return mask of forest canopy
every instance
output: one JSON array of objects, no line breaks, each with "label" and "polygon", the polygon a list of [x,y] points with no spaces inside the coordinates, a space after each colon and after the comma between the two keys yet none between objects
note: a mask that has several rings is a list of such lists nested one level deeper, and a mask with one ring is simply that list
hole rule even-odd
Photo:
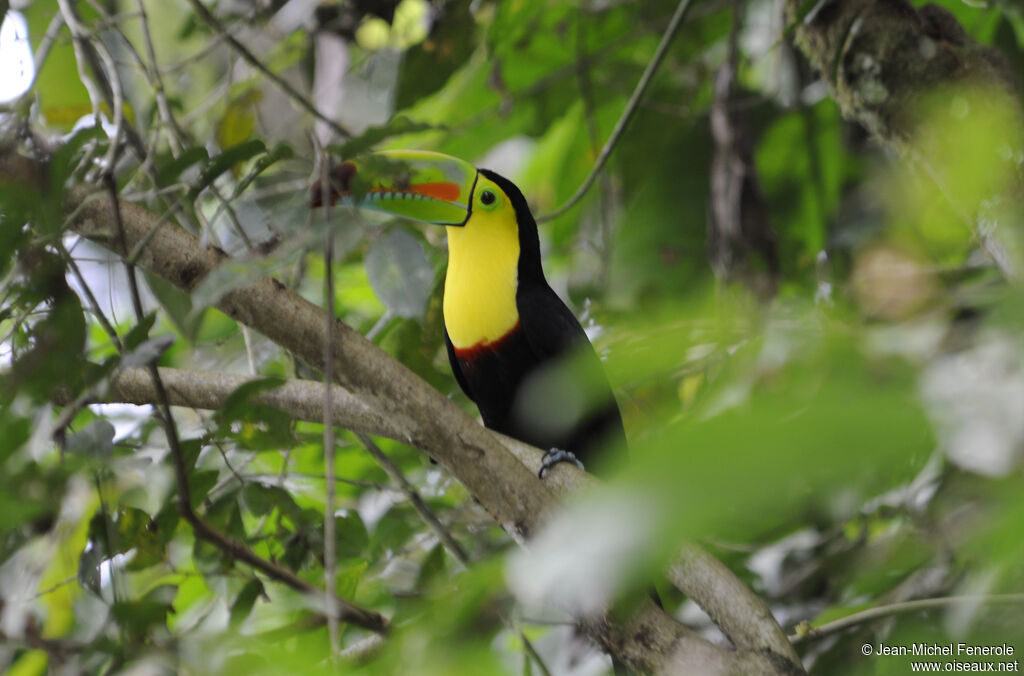
[{"label": "forest canopy", "polygon": [[[694,0],[645,2],[538,0],[0,0],[0,648],[0,664],[9,673],[224,673],[599,674],[620,666],[638,673],[908,673],[915,656],[884,652],[881,646],[952,645],[939,670],[1015,663],[1024,647],[1024,238],[1024,10],[1008,0]],[[310,208],[335,164],[388,148],[438,151],[501,174],[518,185],[537,220],[546,278],[586,329],[623,415],[630,461],[601,482],[568,464],[537,478],[543,451],[486,431],[448,364],[441,296],[447,268],[446,230],[346,207]],[[538,397],[536,415],[573,401]]]}]

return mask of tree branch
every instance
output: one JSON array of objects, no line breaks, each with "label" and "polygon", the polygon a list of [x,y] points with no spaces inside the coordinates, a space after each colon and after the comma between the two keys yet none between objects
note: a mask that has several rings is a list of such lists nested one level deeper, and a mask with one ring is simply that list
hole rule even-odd
[{"label": "tree branch", "polygon": [[[950,199],[950,184],[934,170],[926,139],[916,138],[924,111],[922,103],[938,89],[958,86],[989,90],[989,95],[1001,93],[1005,104],[1012,107],[1018,127],[1024,126],[1024,114],[1019,101],[1021,81],[1010,63],[998,49],[975,43],[948,11],[931,3],[917,10],[906,0],[821,0],[803,15],[804,0],[785,0],[787,22],[795,28],[795,44],[826,81],[844,117],[865,126],[876,139],[912,161],[935,184],[954,212],[974,234],[1007,279],[1021,276],[1020,261],[1006,249],[1009,243],[979,225],[982,204],[963,206]],[[1024,209],[1024,182],[1017,168],[1007,172],[1017,173],[1016,182],[1001,197]],[[1006,163],[1006,159],[993,155],[991,163]]]},{"label": "tree branch", "polygon": [[912,600],[870,608],[812,628],[808,623],[802,623],[797,632],[788,638],[794,644],[821,639],[858,625],[906,613],[946,608],[957,605],[972,604],[1024,604],[1024,594],[983,595],[966,595]]},{"label": "tree branch", "polygon": [[[723,564],[696,544],[686,546],[669,568],[668,575],[671,582],[700,605],[737,647],[754,651],[766,651],[785,656],[794,663],[799,663],[799,657],[761,600]],[[253,379],[247,376],[166,368],[159,368],[161,378],[166,384],[172,405],[204,409],[218,409],[232,392]],[[335,424],[353,431],[366,444],[369,433],[401,441],[404,435],[402,422],[374,411],[362,400],[343,387],[333,385],[331,419]],[[281,386],[255,394],[252,401],[281,410],[296,420],[322,422],[323,383],[304,380],[286,380]],[[122,369],[112,375],[103,402],[152,404],[156,395],[145,368]],[[573,467],[559,465],[546,482],[559,496],[565,496],[597,483],[590,475]],[[503,435],[495,434],[503,445],[534,474],[543,463],[543,451]],[[449,549],[462,561],[461,548],[442,537]],[[73,399],[66,392],[54,402],[66,406]],[[393,470],[385,465],[385,470],[401,485]]]},{"label": "tree branch", "polygon": [[[337,392],[337,406],[358,399],[361,404],[337,411],[336,424],[376,419],[391,437],[426,451],[456,478],[515,540],[522,542],[536,531],[557,501],[552,490],[567,485],[567,473],[575,483],[589,479],[582,473],[560,464],[543,483],[492,432],[486,430],[442,394],[342,322],[334,319],[332,363],[343,392]],[[690,673],[802,673],[801,666],[782,656],[786,650],[764,646],[759,650],[729,651],[698,637],[650,603],[626,622],[613,623],[602,617],[581,623],[589,635],[630,668],[645,673],[659,671]],[[227,256],[220,251],[202,248],[194,236],[141,207],[123,202],[119,208],[126,239],[123,246],[114,232],[115,208],[108,196],[79,187],[68,192],[65,206],[71,230],[123,256],[137,250],[135,263],[188,292]],[[226,293],[216,304],[221,311],[258,331],[312,365],[321,362],[325,349],[324,312],[273,279],[264,279]],[[25,157],[0,155],[0,180],[23,183],[42,177],[44,168]],[[323,385],[319,383],[313,419],[322,420]],[[696,599],[710,592],[697,589],[684,590]],[[167,386],[168,401],[173,401],[174,386]]]}]

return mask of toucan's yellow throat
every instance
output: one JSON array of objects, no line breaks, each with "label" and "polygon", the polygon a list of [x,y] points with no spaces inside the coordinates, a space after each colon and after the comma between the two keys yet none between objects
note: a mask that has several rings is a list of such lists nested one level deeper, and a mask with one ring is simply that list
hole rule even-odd
[{"label": "toucan's yellow throat", "polygon": [[509,197],[492,181],[482,174],[478,174],[469,218],[462,227],[447,227],[449,258],[443,302],[445,326],[452,344],[458,349],[466,349],[496,341],[513,329],[519,319],[516,302],[520,248],[517,218]]}]

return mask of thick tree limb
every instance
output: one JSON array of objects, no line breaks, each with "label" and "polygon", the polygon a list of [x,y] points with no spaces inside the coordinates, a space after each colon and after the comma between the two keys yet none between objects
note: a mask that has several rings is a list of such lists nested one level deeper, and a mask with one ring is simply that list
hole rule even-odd
[{"label": "thick tree limb", "polygon": [[803,0],[786,0],[787,21],[795,25],[796,44],[825,79],[844,116],[860,123],[885,143],[897,143],[911,139],[916,127],[915,108],[922,97],[945,85],[993,86],[1013,94],[1020,84],[1010,64],[998,50],[975,43],[947,10],[935,5],[926,5],[918,11],[906,0],[820,0],[805,16],[800,16]]},{"label": "thick tree limb", "polygon": [[[494,434],[480,426],[455,404],[341,321],[335,320],[333,328],[333,368],[344,391],[335,392],[334,421],[377,434],[381,433],[426,451],[449,470],[508,533],[521,542],[538,529],[556,500],[552,488],[572,485],[563,478],[574,471],[561,465],[550,473],[548,483],[537,481],[534,471],[518,460]],[[614,624],[602,619],[583,623],[589,634],[626,665],[640,672],[703,673],[801,673],[801,666],[784,656],[792,648],[759,644],[755,650],[742,648],[752,642],[749,636],[731,637],[741,649],[731,653],[693,634],[653,606],[645,607],[626,623]],[[126,203],[119,206],[126,241],[123,247],[115,233],[115,209],[107,196],[79,188],[69,192],[65,206],[71,229],[124,257],[133,255],[136,264],[188,291],[226,257],[222,252],[202,248],[194,236],[141,207]],[[320,363],[325,349],[324,311],[269,278],[227,293],[216,305],[222,312],[260,332],[309,363]],[[39,183],[44,168],[24,157],[0,156],[0,180]],[[714,583],[703,588],[683,589],[698,601],[720,588]],[[322,420],[323,384],[318,384],[317,402],[310,411],[314,420]],[[176,397],[172,374],[167,373],[170,402]],[[739,617],[728,619],[722,626],[744,626]],[[687,583],[696,586],[700,577]]]},{"label": "thick tree limb", "polygon": [[[862,124],[882,143],[908,158],[933,180],[1008,279],[1021,276],[1020,263],[1009,253],[1005,242],[978,224],[980,205],[969,205],[970,214],[949,200],[950,188],[934,169],[926,141],[916,137],[926,108],[923,101],[940,89],[960,86],[1002,94],[1000,103],[1013,106],[1018,126],[1024,125],[1024,113],[1020,106],[1020,76],[999,50],[975,43],[947,10],[935,5],[926,5],[917,10],[906,0],[820,0],[804,15],[805,0],[785,0],[787,22],[795,26],[795,43],[826,81],[844,117]],[[1007,173],[1017,172],[1017,181],[1008,194],[991,196],[1010,201],[1020,208],[1024,205],[1024,182],[1017,167]],[[992,164],[1006,162],[1006,158],[991,157]]]}]

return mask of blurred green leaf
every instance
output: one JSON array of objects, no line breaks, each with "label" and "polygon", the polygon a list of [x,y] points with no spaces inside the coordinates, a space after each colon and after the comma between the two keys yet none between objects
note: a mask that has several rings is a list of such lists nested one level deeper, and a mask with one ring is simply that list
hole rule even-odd
[{"label": "blurred green leaf", "polygon": [[369,536],[361,518],[356,511],[347,511],[343,514],[336,514],[334,518],[336,537],[336,552],[339,559],[353,558],[364,555],[369,541]]},{"label": "blurred green leaf", "polygon": [[266,145],[260,139],[251,139],[228,148],[218,155],[213,157],[204,167],[197,180],[190,188],[190,198],[195,199],[204,189],[208,187],[220,176],[233,168],[238,164],[250,160],[258,154],[266,152]]},{"label": "blurred green leaf", "polygon": [[[37,72],[34,89],[40,99],[41,111],[47,123],[61,130],[69,130],[82,117],[91,113],[92,108],[87,90],[79,76],[74,49],[69,39],[54,44],[43,67]],[[34,2],[21,9],[29,26],[29,35],[34,48],[38,47],[54,14],[54,5],[42,2]],[[80,10],[82,19],[94,20],[97,16],[93,8],[83,5]]]},{"label": "blurred green leaf", "polygon": [[113,451],[113,441],[115,434],[115,427],[108,421],[101,418],[90,422],[84,428],[69,435],[66,442],[66,449],[69,453],[87,456],[98,460],[102,460],[110,457]]},{"label": "blurred green leaf", "polygon": [[148,286],[175,327],[189,342],[195,342],[200,327],[203,321],[204,315],[200,313],[193,313],[191,298],[188,294],[160,277],[146,271],[145,276]]},{"label": "blurred green leaf", "polygon": [[230,609],[230,624],[234,627],[238,625],[248,617],[257,599],[262,596],[266,596],[263,585],[258,579],[254,578],[246,583],[235,599]]},{"label": "blurred green leaf", "polygon": [[155,181],[158,187],[165,187],[179,180],[182,174],[188,169],[198,164],[203,163],[209,160],[209,154],[203,146],[194,146],[185,149],[176,157],[171,158],[157,165],[157,169]]},{"label": "blurred green leaf", "polygon": [[370,127],[356,137],[338,146],[332,146],[328,149],[335,155],[343,159],[349,159],[367,152],[382,141],[396,136],[434,129],[438,129],[435,125],[413,121],[403,116],[396,116],[384,125]]},{"label": "blurred green leaf", "polygon": [[400,317],[423,318],[432,288],[434,270],[421,241],[403,229],[394,228],[372,243],[365,259],[367,274],[374,291],[392,314]]}]

